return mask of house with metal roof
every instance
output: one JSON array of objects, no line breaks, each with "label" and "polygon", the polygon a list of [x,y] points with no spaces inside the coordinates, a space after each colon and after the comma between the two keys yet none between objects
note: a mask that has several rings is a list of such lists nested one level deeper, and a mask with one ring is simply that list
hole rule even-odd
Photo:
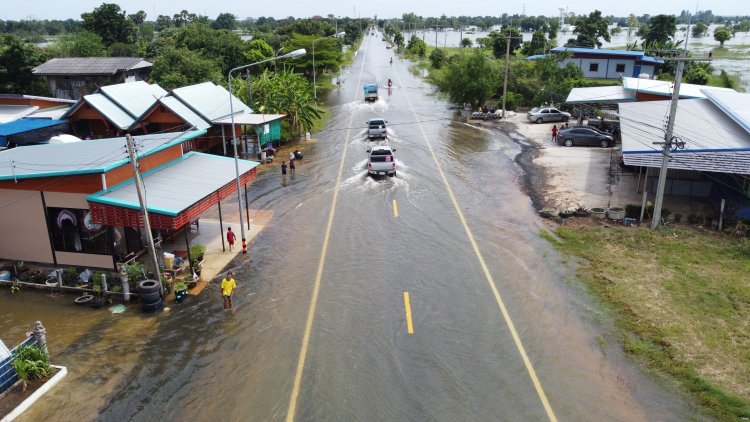
[{"label": "house with metal roof", "polygon": [[[67,143],[31,146],[3,151],[0,163],[0,233],[4,234],[0,247],[0,259],[53,265],[115,270],[117,266],[144,249],[140,232],[141,216],[133,180],[133,169],[126,151],[124,137]],[[184,144],[205,134],[205,130],[193,130],[184,132],[141,135],[133,137],[138,149],[139,167],[143,175],[148,210],[152,229],[166,235],[183,229],[208,209],[236,191],[237,185],[234,161],[229,158],[195,152],[185,152]],[[245,185],[255,178],[257,162],[239,160],[240,183]]]},{"label": "house with metal roof", "polygon": [[642,51],[636,51],[601,49],[584,48],[557,47],[550,50],[552,54],[570,53],[570,57],[561,62],[560,66],[565,66],[569,63],[573,63],[582,70],[585,78],[610,79],[618,79],[622,77],[638,77],[646,74],[650,79],[654,76],[657,66],[663,62],[653,57],[648,56]]},{"label": "house with metal roof", "polygon": [[234,131],[239,138],[248,126],[254,129],[249,142],[245,135],[240,146],[247,153],[252,145],[261,148],[268,142],[281,140],[281,120],[285,115],[271,114],[253,114],[250,108],[220,85],[209,82],[178,88],[168,93],[157,85],[143,82],[135,82],[102,87],[93,94],[87,95],[74,105],[64,117],[70,120],[74,135],[84,138],[98,138],[116,136],[126,133],[135,134],[144,134],[187,129],[191,127],[206,131],[205,135],[187,142],[184,149],[228,155],[231,145],[231,120],[234,112]]},{"label": "house with metal roof", "polygon": [[[685,146],[670,153],[665,194],[705,198],[718,205],[722,199],[731,204],[730,209],[737,216],[750,219],[750,94],[724,90],[701,89],[704,98],[686,99],[678,102],[673,134],[675,141]],[[664,142],[666,119],[669,114],[670,100],[620,103],[620,129],[622,140],[622,152],[624,164],[636,168],[639,189],[655,192],[662,159],[661,147],[653,143]]]},{"label": "house with metal roof", "polygon": [[94,92],[99,86],[115,84],[125,82],[146,81],[153,63],[137,57],[74,57],[72,58],[54,58],[34,68],[31,73],[36,76],[45,77],[47,81],[50,95],[55,97],[69,99],[76,99]]}]

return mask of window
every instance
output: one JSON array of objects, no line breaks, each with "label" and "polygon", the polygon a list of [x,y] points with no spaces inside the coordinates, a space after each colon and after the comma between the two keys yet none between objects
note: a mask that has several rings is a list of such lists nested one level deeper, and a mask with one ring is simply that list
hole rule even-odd
[{"label": "window", "polygon": [[54,245],[56,251],[81,253],[107,255],[111,254],[111,245],[108,227],[93,223],[88,209],[59,208],[47,207],[48,221]]},{"label": "window", "polygon": [[550,113],[550,110],[548,109],[543,109],[541,113]]},{"label": "window", "polygon": [[624,73],[625,71],[625,64],[616,64],[616,73]]},{"label": "window", "polygon": [[589,66],[589,71],[593,72],[597,72],[599,64],[597,63],[590,63]]}]

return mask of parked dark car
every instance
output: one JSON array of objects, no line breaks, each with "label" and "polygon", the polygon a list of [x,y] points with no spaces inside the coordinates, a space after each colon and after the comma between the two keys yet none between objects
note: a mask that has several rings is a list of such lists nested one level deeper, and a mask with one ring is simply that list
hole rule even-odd
[{"label": "parked dark car", "polygon": [[574,127],[559,131],[557,141],[558,145],[571,146],[599,146],[603,148],[614,146],[615,141],[613,136],[590,127]]}]

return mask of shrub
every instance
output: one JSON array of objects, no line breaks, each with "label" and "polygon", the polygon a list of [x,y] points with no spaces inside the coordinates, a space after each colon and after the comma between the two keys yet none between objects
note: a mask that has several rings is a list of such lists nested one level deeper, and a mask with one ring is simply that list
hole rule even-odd
[{"label": "shrub", "polygon": [[675,223],[680,223],[681,220],[683,216],[681,213],[675,213],[674,215],[674,219]]},{"label": "shrub", "polygon": [[[662,208],[661,213],[661,218],[665,220],[666,221],[671,213],[671,211],[670,210],[666,208]],[[653,215],[652,213],[651,215]],[[653,211],[653,208],[652,209]]]},{"label": "shrub", "polygon": [[195,260],[201,260],[204,255],[206,249],[205,245],[199,243],[195,243],[197,244],[192,245],[190,250],[191,254],[191,257]]},{"label": "shrub", "polygon": [[698,223],[698,216],[694,213],[692,213],[687,216],[687,220],[689,224],[693,225]]},{"label": "shrub", "polygon": [[625,207],[625,216],[628,218],[633,218],[637,219],[640,217],[640,213],[641,209],[640,205],[628,204]]},{"label": "shrub", "polygon": [[12,364],[23,384],[25,389],[29,380],[51,376],[55,370],[49,365],[49,356],[44,345],[33,344],[31,345],[22,346],[16,350]]}]

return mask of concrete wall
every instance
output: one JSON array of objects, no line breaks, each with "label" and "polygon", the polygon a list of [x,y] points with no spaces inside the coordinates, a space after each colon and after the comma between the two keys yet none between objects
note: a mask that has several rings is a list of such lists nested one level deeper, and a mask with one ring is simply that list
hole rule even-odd
[{"label": "concrete wall", "polygon": [[2,241],[0,241],[0,259],[52,263],[53,259],[47,227],[41,192],[35,191],[27,191],[0,189],[0,234],[2,234]]}]

